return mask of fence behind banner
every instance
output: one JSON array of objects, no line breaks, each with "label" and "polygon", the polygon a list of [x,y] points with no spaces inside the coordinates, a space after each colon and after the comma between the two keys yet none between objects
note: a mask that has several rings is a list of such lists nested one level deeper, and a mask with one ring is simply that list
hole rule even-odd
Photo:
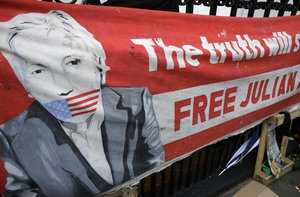
[{"label": "fence behind banner", "polygon": [[225,7],[230,8],[230,16],[237,16],[237,12],[240,8],[248,10],[248,14],[247,17],[254,17],[255,11],[259,10],[264,12],[262,17],[269,17],[272,10],[278,11],[277,16],[292,15],[296,15],[300,8],[299,6],[300,2],[299,0],[181,0],[180,5],[186,5],[186,13],[194,13],[194,6],[202,5],[208,7],[209,7],[209,15],[218,15],[217,11]]},{"label": "fence behind banner", "polygon": [[[209,188],[209,186],[197,189],[204,196],[205,196],[214,190],[218,190],[227,184],[218,179],[218,174],[223,170],[230,158],[243,143],[258,129],[260,129],[260,125],[259,125],[243,133],[229,138],[212,145],[205,147],[195,152],[188,157],[175,163],[162,171],[152,175],[141,180],[140,185],[140,193],[142,197],[159,196],[171,196],[183,189],[191,186],[196,183],[208,181],[210,179],[215,179],[216,183],[213,184],[215,188]],[[254,166],[255,156],[256,158],[257,149],[247,156],[247,158],[251,166]],[[247,168],[246,176],[250,176],[253,172],[254,168]]]},{"label": "fence behind banner", "polygon": [[[271,11],[277,11],[277,16],[292,15],[296,15],[300,8],[299,6],[300,0],[173,0],[178,2],[181,7],[186,6],[185,13],[195,13],[195,8],[200,6],[204,6],[209,8],[209,15],[218,15],[218,9],[219,11],[225,8],[230,8],[230,16],[238,16],[238,9],[244,9],[248,11],[247,17],[255,17],[255,11],[259,11],[263,12],[263,17],[271,17]],[[67,3],[77,3],[90,2],[86,0],[41,0],[44,1],[49,1]],[[89,1],[92,2],[101,2],[97,1]]]}]

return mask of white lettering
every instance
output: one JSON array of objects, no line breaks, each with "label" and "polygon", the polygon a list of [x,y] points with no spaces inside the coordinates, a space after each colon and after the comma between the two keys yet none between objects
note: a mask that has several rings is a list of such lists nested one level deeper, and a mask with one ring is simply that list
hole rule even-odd
[{"label": "white lettering", "polygon": [[190,65],[195,66],[199,66],[200,64],[200,62],[195,57],[193,60],[193,56],[196,56],[203,55],[203,54],[202,50],[199,49],[191,45],[185,45],[181,47],[185,50],[186,54],[186,60]]},{"label": "white lettering", "polygon": [[207,41],[206,37],[200,37],[202,43],[202,47],[210,52],[210,63],[215,64],[217,64],[219,60],[219,59],[216,53],[212,44]]},{"label": "white lettering", "polygon": [[145,48],[148,54],[149,60],[149,70],[150,72],[155,71],[157,71],[157,57],[154,48],[152,46],[156,45],[155,44],[152,40],[153,39],[131,39],[132,42],[137,45],[143,45]]},{"label": "white lettering", "polygon": [[165,56],[167,63],[167,70],[174,69],[174,64],[172,56],[172,54],[174,51],[177,55],[177,59],[179,64],[179,68],[185,68],[185,63],[183,57],[183,50],[181,48],[170,45],[168,46],[165,45],[161,38],[156,38],[155,41],[157,45],[163,48]]}]

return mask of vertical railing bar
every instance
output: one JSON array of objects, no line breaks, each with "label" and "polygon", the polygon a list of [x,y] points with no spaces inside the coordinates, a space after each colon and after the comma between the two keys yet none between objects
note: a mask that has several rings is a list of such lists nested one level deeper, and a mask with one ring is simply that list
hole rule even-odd
[{"label": "vertical railing bar", "polygon": [[236,152],[245,141],[245,133],[241,133],[243,134],[239,135],[239,137],[235,146],[234,153]]},{"label": "vertical railing bar", "polygon": [[225,151],[223,150],[227,150],[225,148],[225,143],[223,142],[221,143],[220,144],[220,145],[218,149],[218,154],[216,154],[217,158],[215,159],[217,160],[215,168],[215,173],[219,173],[221,169],[220,168],[221,164],[223,163],[224,157],[224,153]]},{"label": "vertical railing bar", "polygon": [[[205,157],[203,163],[203,165],[201,166],[205,167],[202,169],[201,169],[200,173],[201,172],[200,180],[204,180],[205,178],[205,176],[206,166],[208,162],[207,163],[209,152],[207,149],[209,148],[206,148],[205,151]],[[205,168],[205,171],[204,169]]]},{"label": "vertical railing bar", "polygon": [[213,158],[213,160],[211,174],[216,174],[218,171],[218,167],[220,159],[220,149],[221,148],[217,147],[216,146]]},{"label": "vertical railing bar", "polygon": [[174,190],[175,176],[175,171],[174,173],[175,169],[174,171],[175,165],[177,163],[175,163],[171,165],[170,180],[168,195],[170,196],[174,194]]},{"label": "vertical railing bar", "polygon": [[275,0],[267,0],[265,9],[264,13],[264,17],[269,17],[270,15],[271,8],[274,1]]},{"label": "vertical railing bar", "polygon": [[216,149],[217,149],[215,145],[214,146],[212,150],[211,157],[211,164],[208,166],[210,167],[208,176],[212,175],[213,173],[214,175],[214,164],[215,160],[213,159],[215,159]]},{"label": "vertical railing bar", "polygon": [[194,5],[194,0],[187,0],[186,7],[186,13],[193,13]]},{"label": "vertical railing bar", "polygon": [[183,160],[183,174],[182,181],[183,179],[181,186],[181,187],[186,188],[187,183],[188,179],[189,168],[191,156],[188,157]]},{"label": "vertical railing bar", "polygon": [[242,139],[242,135],[238,135],[238,138],[235,144],[234,148],[234,152],[236,152],[236,150],[240,147]]},{"label": "vertical railing bar", "polygon": [[226,157],[227,156],[230,145],[227,144],[229,143],[225,143],[223,144],[224,146],[223,145],[221,153],[220,162],[218,168],[218,173],[220,173],[225,167],[227,161],[225,161]]},{"label": "vertical railing bar", "polygon": [[248,16],[249,17],[253,17],[254,15],[255,10],[257,2],[257,0],[251,0],[250,2],[246,2],[246,3],[250,3],[251,6],[249,7]]},{"label": "vertical railing bar", "polygon": [[217,1],[219,0],[213,0],[213,2],[210,6],[210,10],[209,15],[216,15],[217,13],[217,8],[218,6]]},{"label": "vertical railing bar", "polygon": [[188,187],[192,185],[195,181],[197,174],[198,170],[197,167],[198,169],[199,158],[200,150],[197,151],[192,154],[192,157],[190,161],[191,170],[187,172],[191,174],[188,174],[188,176],[190,176],[189,184]]},{"label": "vertical railing bar", "polygon": [[[240,146],[245,143],[245,141],[249,138],[251,131],[251,129],[247,130],[245,132],[241,134],[242,136],[242,138]],[[243,158],[242,160],[238,163],[242,163],[243,162]]]},{"label": "vertical railing bar", "polygon": [[156,196],[156,182],[157,174],[155,173],[151,175],[151,193],[150,191],[151,195],[152,196]]},{"label": "vertical railing bar", "polygon": [[189,158],[188,169],[187,177],[185,187],[189,187],[191,184],[192,171],[192,167],[193,159],[195,155],[196,154],[192,154]]},{"label": "vertical railing bar", "polygon": [[203,154],[203,150],[205,149],[201,149],[199,150],[200,152],[197,159],[196,174],[194,181],[195,184],[198,180],[200,172],[200,161]]},{"label": "vertical railing bar", "polygon": [[299,8],[300,2],[300,0],[294,0],[293,3],[293,12],[292,10],[291,15],[296,15]]},{"label": "vertical railing bar", "polygon": [[239,0],[232,0],[233,2],[231,9],[230,16],[236,16],[239,3]]},{"label": "vertical railing bar", "polygon": [[165,168],[162,172],[161,182],[161,186],[160,195],[162,197],[164,197],[165,191],[165,182],[166,170]]},{"label": "vertical railing bar", "polygon": [[206,160],[205,171],[204,176],[204,180],[206,180],[209,176],[211,173],[211,168],[212,164],[211,166],[212,160],[212,156],[214,153],[215,149],[216,148],[212,146],[210,147],[209,147],[207,156]]},{"label": "vertical railing bar", "polygon": [[180,164],[179,180],[178,181],[177,190],[175,191],[179,191],[181,187],[182,183],[183,175],[183,161],[185,160],[180,160],[179,164],[180,162]]},{"label": "vertical railing bar", "polygon": [[286,8],[286,6],[288,2],[288,0],[280,0],[280,10],[279,8],[278,16],[283,16]]},{"label": "vertical railing bar", "polygon": [[236,142],[237,136],[235,136],[231,138],[231,140],[228,150],[226,161],[230,161],[229,160],[234,153],[235,149]]},{"label": "vertical railing bar", "polygon": [[243,134],[242,132],[242,139],[243,137],[242,144],[249,138],[251,131],[251,129],[248,129],[250,130],[246,130]]},{"label": "vertical railing bar", "polygon": [[145,197],[144,196],[144,191],[145,183],[145,179],[142,179],[140,183],[140,190],[141,196]]}]

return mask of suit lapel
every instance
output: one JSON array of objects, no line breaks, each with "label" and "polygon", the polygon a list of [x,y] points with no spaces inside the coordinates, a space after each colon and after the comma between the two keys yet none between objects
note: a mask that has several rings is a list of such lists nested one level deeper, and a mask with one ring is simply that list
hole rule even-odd
[{"label": "suit lapel", "polygon": [[[34,104],[29,111],[27,118],[37,117],[41,119],[50,128],[53,133],[56,142],[58,146],[65,144],[69,146],[71,151],[66,152],[65,155],[67,158],[69,154],[70,156],[74,154],[81,164],[79,165],[81,166],[85,169],[86,173],[89,178],[93,183],[100,191],[104,191],[112,187],[94,171],[94,170],[83,156],[79,150],[69,137],[67,135],[57,120],[50,114],[37,102],[35,102],[35,106]],[[88,186],[87,181],[89,182],[89,180],[85,180],[84,178],[76,176],[78,173],[70,171],[74,176],[77,179],[82,182],[87,186]],[[67,166],[62,166],[60,167],[64,168]],[[68,165],[70,164],[65,164]]]},{"label": "suit lapel", "polygon": [[127,145],[127,132],[128,122],[130,122],[129,110],[130,108],[123,106],[124,97],[112,88],[108,87],[102,88],[102,93],[104,112],[104,119],[105,129],[101,131],[103,136],[104,142],[104,147],[111,166],[115,184],[119,184],[124,181],[124,177],[128,177],[128,168],[126,167],[127,163],[125,160],[127,156],[127,151],[125,150]]}]

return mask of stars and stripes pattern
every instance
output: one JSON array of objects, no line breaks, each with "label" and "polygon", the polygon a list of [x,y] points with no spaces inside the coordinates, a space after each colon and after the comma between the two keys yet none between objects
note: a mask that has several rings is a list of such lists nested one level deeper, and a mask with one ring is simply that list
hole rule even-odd
[{"label": "stars and stripes pattern", "polygon": [[42,105],[50,112],[50,113],[60,120],[64,120],[69,118],[88,113],[96,111],[100,90],[93,90],[79,95],[67,98],[68,99],[56,100]]}]

